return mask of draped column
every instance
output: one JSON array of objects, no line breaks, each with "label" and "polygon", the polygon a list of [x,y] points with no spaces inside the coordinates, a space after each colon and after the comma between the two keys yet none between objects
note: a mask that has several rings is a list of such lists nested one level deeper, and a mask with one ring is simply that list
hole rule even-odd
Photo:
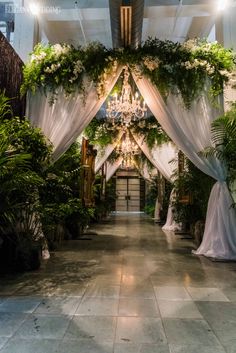
[{"label": "draped column", "polygon": [[187,110],[184,105],[180,96],[170,94],[165,103],[156,87],[145,77],[139,78],[133,72],[133,76],[137,86],[150,109],[165,131],[175,143],[196,166],[205,173],[217,180],[216,184],[213,186],[209,200],[206,218],[206,224],[202,243],[195,253],[198,255],[203,255],[214,258],[231,260],[236,258],[236,238],[235,234],[236,224],[236,212],[232,205],[233,201],[225,181],[227,174],[226,169],[222,162],[214,157],[209,158],[205,158],[198,153],[211,144],[211,122],[222,112],[211,105],[206,92],[192,103],[191,109]]}]

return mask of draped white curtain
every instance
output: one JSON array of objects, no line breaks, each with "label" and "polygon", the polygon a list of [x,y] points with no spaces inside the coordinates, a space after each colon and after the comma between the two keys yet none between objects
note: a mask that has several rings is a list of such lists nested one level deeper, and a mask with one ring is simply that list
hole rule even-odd
[{"label": "draped white curtain", "polygon": [[178,151],[176,147],[173,143],[169,142],[167,142],[159,146],[158,145],[154,146],[150,151],[150,149],[145,141],[145,136],[140,136],[136,134],[132,133],[135,140],[139,147],[152,164],[153,164],[168,181],[171,181],[171,177],[177,164],[170,162],[177,158],[177,155]]},{"label": "draped white curtain", "polygon": [[106,182],[108,182],[115,173],[120,166],[122,162],[122,157],[119,157],[117,160],[112,163],[108,161],[106,163]]},{"label": "draped white curtain", "polygon": [[95,162],[95,173],[99,172],[98,171],[102,166],[108,158],[115,148],[119,142],[124,133],[124,131],[120,131],[116,139],[112,144],[108,144],[108,145],[102,148],[99,146],[94,145],[97,150],[97,154]]},{"label": "draped white curtain", "polygon": [[86,88],[86,99],[83,95],[76,92],[68,97],[65,96],[65,93],[62,87],[59,89],[57,97],[53,104],[50,104],[50,94],[46,96],[43,92],[39,91],[34,95],[30,94],[28,95],[27,106],[27,115],[30,119],[33,125],[42,129],[47,138],[53,143],[53,159],[57,160],[70,146],[82,132],[96,114],[104,102],[122,71],[122,65],[117,70],[116,75],[112,76],[107,80],[106,89],[106,93],[102,97],[98,98],[96,88],[93,82],[87,79],[86,78],[84,84]]},{"label": "draped white curtain", "polygon": [[170,94],[166,102],[164,102],[157,88],[145,77],[139,78],[133,73],[134,79],[140,92],[144,98],[148,106],[163,128],[174,142],[199,169],[216,179],[217,181],[212,190],[209,198],[205,230],[202,243],[195,253],[197,254],[220,259],[236,259],[236,213],[235,209],[231,207],[233,201],[225,181],[227,173],[223,164],[214,157],[207,159],[197,153],[211,144],[211,137],[210,128],[212,120],[222,113],[210,104],[206,93],[192,103],[191,109],[187,110],[184,106],[181,97]]},{"label": "draped white curtain", "polygon": [[[140,148],[153,165],[157,168],[160,172],[168,181],[173,182],[173,173],[176,168],[176,163],[178,150],[176,146],[171,142],[167,142],[159,146],[154,146],[151,151],[148,146],[144,140],[146,138],[133,134],[134,138]],[[168,208],[166,222],[162,228],[162,229],[166,230],[170,230],[172,231],[181,229],[181,224],[177,223],[174,218],[175,212],[175,207],[173,206],[174,196],[174,190],[173,189],[170,195],[169,207]],[[158,221],[160,220],[160,214],[161,208],[159,202],[157,198],[155,206],[154,218]]]}]

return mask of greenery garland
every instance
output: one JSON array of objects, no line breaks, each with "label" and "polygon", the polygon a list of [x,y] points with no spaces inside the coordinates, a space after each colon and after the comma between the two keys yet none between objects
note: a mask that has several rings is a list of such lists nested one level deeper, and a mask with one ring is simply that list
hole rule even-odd
[{"label": "greenery garland", "polygon": [[75,91],[84,92],[85,88],[83,82],[85,74],[96,83],[98,97],[104,93],[108,76],[115,74],[119,64],[128,65],[140,75],[148,77],[159,90],[164,98],[170,93],[180,92],[186,106],[190,107],[191,103],[203,90],[206,79],[210,79],[210,92],[213,97],[222,92],[224,84],[230,80],[235,64],[235,58],[233,52],[217,43],[210,43],[200,40],[190,40],[182,44],[169,41],[163,41],[156,39],[148,39],[143,45],[136,49],[127,48],[107,49],[100,43],[92,43],[85,47],[74,48],[73,46],[56,44],[45,46],[38,44],[31,55],[31,60],[24,66],[24,81],[21,89],[23,94],[30,90],[35,93],[38,88],[51,92],[54,98],[58,89],[61,85],[67,95]]},{"label": "greenery garland", "polygon": [[135,134],[143,136],[149,148],[152,149],[156,145],[160,145],[170,140],[167,134],[163,130],[158,122],[154,116],[149,117],[140,119],[137,121],[131,121],[127,127],[119,121],[113,123],[109,121],[104,118],[99,118],[95,117],[85,129],[84,133],[91,143],[103,147],[114,142],[118,136],[118,135],[121,130],[125,131],[129,130]]}]

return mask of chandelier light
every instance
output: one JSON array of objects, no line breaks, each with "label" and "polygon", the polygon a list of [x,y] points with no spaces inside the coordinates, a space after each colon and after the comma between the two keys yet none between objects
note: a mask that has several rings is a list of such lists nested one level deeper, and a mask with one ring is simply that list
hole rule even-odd
[{"label": "chandelier light", "polygon": [[117,92],[113,97],[112,95],[108,102],[106,110],[107,114],[107,119],[113,123],[120,123],[125,126],[129,126],[132,121],[135,121],[145,117],[147,110],[146,104],[137,91],[134,95],[132,89],[129,82],[129,78],[130,74],[127,66],[126,68],[125,66],[122,87],[121,94],[118,98]]},{"label": "chandelier light", "polygon": [[134,166],[134,156],[140,153],[139,147],[135,141],[131,138],[129,132],[126,132],[122,138],[121,142],[120,143],[117,147],[118,154],[122,156],[122,165],[121,167],[126,169],[127,168],[133,168]]}]

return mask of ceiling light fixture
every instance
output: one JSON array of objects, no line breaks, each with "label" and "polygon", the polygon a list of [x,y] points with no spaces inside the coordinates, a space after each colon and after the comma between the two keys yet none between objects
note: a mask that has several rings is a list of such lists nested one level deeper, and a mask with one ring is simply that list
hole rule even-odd
[{"label": "ceiling light fixture", "polygon": [[147,109],[145,102],[138,92],[133,95],[131,84],[130,86],[129,79],[130,75],[128,67],[124,68],[122,88],[120,97],[118,97],[117,92],[113,97],[112,95],[108,102],[106,110],[106,114],[107,120],[111,121],[114,124],[118,122],[125,126],[129,126],[131,122],[145,117]]},{"label": "ceiling light fixture", "polygon": [[120,18],[121,34],[121,38],[124,47],[132,45],[131,44],[131,37],[132,19],[132,6],[121,6],[120,9]]},{"label": "ceiling light fixture", "polygon": [[34,2],[30,2],[29,4],[29,8],[31,13],[36,16],[37,15],[40,13],[40,8],[39,4]]}]

